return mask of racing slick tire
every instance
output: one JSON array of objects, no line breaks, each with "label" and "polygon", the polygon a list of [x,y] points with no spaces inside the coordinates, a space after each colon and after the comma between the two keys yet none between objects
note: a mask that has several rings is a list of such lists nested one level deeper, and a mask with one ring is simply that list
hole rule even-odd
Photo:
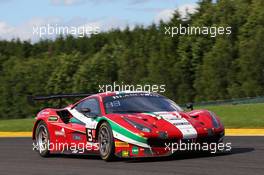
[{"label": "racing slick tire", "polygon": [[43,157],[48,157],[50,155],[49,146],[50,141],[49,140],[50,137],[48,129],[46,123],[44,121],[40,121],[36,129],[35,142],[37,145],[39,154]]},{"label": "racing slick tire", "polygon": [[115,150],[114,139],[112,130],[110,126],[107,122],[103,122],[105,123],[102,123],[99,129],[98,138],[99,146],[99,150],[101,158],[106,161],[110,161],[115,159],[115,154],[114,156]]}]

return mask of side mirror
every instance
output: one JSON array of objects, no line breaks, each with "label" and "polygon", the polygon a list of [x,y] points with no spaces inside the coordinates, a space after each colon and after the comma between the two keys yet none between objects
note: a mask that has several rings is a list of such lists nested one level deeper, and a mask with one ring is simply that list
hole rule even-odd
[{"label": "side mirror", "polygon": [[91,112],[91,109],[89,108],[81,108],[80,111],[82,113],[87,113]]},{"label": "side mirror", "polygon": [[193,103],[188,103],[187,105],[186,103],[186,108],[192,110],[193,110]]}]

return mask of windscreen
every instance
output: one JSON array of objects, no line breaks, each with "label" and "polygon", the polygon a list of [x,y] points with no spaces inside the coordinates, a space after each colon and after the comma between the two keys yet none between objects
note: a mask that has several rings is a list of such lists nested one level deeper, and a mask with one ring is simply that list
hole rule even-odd
[{"label": "windscreen", "polygon": [[182,109],[175,103],[171,100],[157,94],[139,93],[131,93],[127,94],[123,94],[112,96],[105,97],[103,101],[104,101],[104,106],[107,114],[108,113],[132,113],[151,112],[172,111],[182,111]]}]

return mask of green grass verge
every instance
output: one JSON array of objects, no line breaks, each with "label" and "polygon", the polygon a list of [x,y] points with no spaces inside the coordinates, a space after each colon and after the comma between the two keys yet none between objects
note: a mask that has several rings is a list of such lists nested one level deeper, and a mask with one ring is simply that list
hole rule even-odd
[{"label": "green grass verge", "polygon": [[0,132],[3,131],[32,131],[33,125],[33,123],[35,119],[31,118],[26,118],[28,119],[12,119],[4,120],[0,120]]},{"label": "green grass verge", "polygon": [[230,105],[206,106],[196,107],[198,109],[207,109],[216,113],[216,114],[221,120],[226,128],[264,128],[264,103],[259,103],[257,104],[250,104]]},{"label": "green grass verge", "polygon": [[[264,103],[261,103],[257,104],[251,104],[229,105],[207,106],[197,106],[196,109],[207,109],[216,113],[224,124],[226,128],[264,128]],[[34,120],[35,119],[32,118],[28,119],[16,119],[4,120],[0,120],[0,131],[31,131],[33,126],[33,122]]]}]

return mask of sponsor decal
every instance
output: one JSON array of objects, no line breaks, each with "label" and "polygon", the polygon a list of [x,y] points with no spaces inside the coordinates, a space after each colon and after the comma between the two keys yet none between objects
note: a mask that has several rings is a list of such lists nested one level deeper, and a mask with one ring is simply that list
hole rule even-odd
[{"label": "sponsor decal", "polygon": [[57,131],[55,131],[55,135],[58,136],[64,136],[65,138],[66,134],[65,136],[65,131],[63,127],[61,130]]},{"label": "sponsor decal", "polygon": [[129,157],[129,151],[122,151],[122,157]]},{"label": "sponsor decal", "polygon": [[41,110],[40,115],[48,115],[50,113],[47,111],[42,111]]},{"label": "sponsor decal", "polygon": [[82,139],[81,135],[77,134],[73,134],[72,137],[73,140],[82,140]]},{"label": "sponsor decal", "polygon": [[165,120],[172,124],[178,129],[180,130],[183,136],[183,139],[189,139],[196,138],[197,136],[197,132],[196,130],[188,120],[184,118],[177,112],[172,113],[164,112],[156,112],[155,114],[159,116],[162,116],[164,120]]},{"label": "sponsor decal", "polygon": [[138,147],[134,146],[133,148],[132,146],[132,154],[138,154],[139,152],[139,151]]},{"label": "sponsor decal", "polygon": [[147,96],[160,97],[160,95],[156,94],[152,93],[154,94],[150,93],[143,92],[141,93],[127,93],[129,94],[120,92],[115,96],[112,96],[113,99],[118,99],[130,97],[134,97]]},{"label": "sponsor decal", "polygon": [[116,101],[108,102],[105,104],[106,108],[117,107],[121,106],[121,104],[119,100],[114,100]]},{"label": "sponsor decal", "polygon": [[119,141],[115,141],[115,147],[129,147],[129,144],[125,142]]}]

